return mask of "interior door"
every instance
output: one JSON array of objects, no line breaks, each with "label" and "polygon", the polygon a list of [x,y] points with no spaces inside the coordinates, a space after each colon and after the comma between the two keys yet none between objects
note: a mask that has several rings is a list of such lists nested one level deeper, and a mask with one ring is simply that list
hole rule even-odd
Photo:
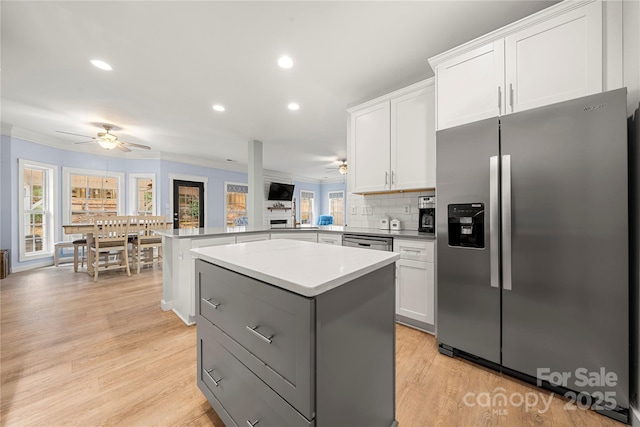
[{"label": "interior door", "polygon": [[[498,278],[498,259],[495,221],[490,228],[490,218],[496,218],[499,206],[491,203],[497,197],[498,133],[498,117],[440,131],[436,135],[437,168],[436,172],[437,204],[436,210],[437,234],[437,300],[438,342],[496,363],[500,363],[500,290]],[[448,209],[453,204],[471,204],[483,207],[484,223],[481,232],[485,238],[483,248],[455,246],[450,244],[449,237],[459,240],[460,236],[449,232]],[[459,227],[458,234],[463,233]],[[492,192],[490,184],[494,184]]]},{"label": "interior door", "polygon": [[[503,366],[536,377],[538,373],[570,373],[564,387],[589,393],[613,393],[618,405],[628,408],[629,350],[629,299],[626,109],[625,88],[510,115],[501,119],[501,157],[510,156],[510,174],[503,163],[503,202],[509,198],[505,191],[505,183],[511,187],[511,203],[505,203],[511,234],[503,227],[503,287]],[[615,387],[583,384],[576,370],[582,369],[602,377],[601,368],[618,376]]]},{"label": "interior door", "polygon": [[192,181],[174,180],[173,183],[173,229],[194,228],[199,228],[204,227],[205,222],[204,211],[204,183]]}]

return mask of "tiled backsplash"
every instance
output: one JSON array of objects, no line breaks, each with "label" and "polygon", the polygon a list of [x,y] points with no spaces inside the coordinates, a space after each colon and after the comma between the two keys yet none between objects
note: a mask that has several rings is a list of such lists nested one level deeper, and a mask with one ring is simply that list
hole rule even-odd
[{"label": "tiled backsplash", "polygon": [[[402,229],[409,230],[418,230],[418,198],[421,196],[427,196],[434,195],[436,191],[432,191],[395,193],[389,194],[362,195],[350,193],[348,196],[347,223],[349,227],[375,228],[379,228],[379,221],[382,216],[387,216],[391,219],[398,218],[401,222]],[[405,208],[408,206],[409,213],[405,213]]]}]

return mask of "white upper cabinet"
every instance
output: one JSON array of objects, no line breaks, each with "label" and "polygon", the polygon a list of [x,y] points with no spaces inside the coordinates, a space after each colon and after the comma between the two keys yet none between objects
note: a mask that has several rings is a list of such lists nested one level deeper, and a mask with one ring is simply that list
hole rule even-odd
[{"label": "white upper cabinet", "polygon": [[565,13],[513,34],[505,38],[506,85],[509,92],[509,112],[516,112],[600,92],[602,91],[602,30],[601,3],[592,3],[586,6]]},{"label": "white upper cabinet", "polygon": [[349,156],[351,193],[366,193],[431,188],[435,188],[435,95],[433,79],[429,79],[350,109]]},{"label": "white upper cabinet", "polygon": [[[608,58],[617,58],[615,51],[620,48],[613,43],[621,33],[621,17],[616,8],[599,1],[588,0],[562,2],[491,33],[428,60],[436,74],[436,101],[438,130],[494,116],[521,111],[620,87],[617,76],[621,71],[621,66]],[[607,10],[606,28],[603,32],[603,7]],[[603,46],[607,46],[607,55],[603,56]],[[605,73],[608,84],[603,84]]]},{"label": "white upper cabinet", "polygon": [[504,104],[504,40],[497,40],[450,59],[438,65],[437,71],[438,111],[438,130],[499,115]]},{"label": "white upper cabinet", "polygon": [[387,190],[390,182],[389,172],[390,158],[390,106],[387,100],[351,114],[351,135],[352,149],[349,161],[353,175],[353,183],[358,192],[371,192]]},{"label": "white upper cabinet", "polygon": [[434,85],[424,88],[390,100],[391,124],[391,190],[410,189],[435,187],[435,96]]}]

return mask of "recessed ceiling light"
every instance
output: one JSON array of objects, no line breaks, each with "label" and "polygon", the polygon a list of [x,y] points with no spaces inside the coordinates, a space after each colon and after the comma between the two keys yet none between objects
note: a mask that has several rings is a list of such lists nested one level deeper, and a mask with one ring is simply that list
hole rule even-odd
[{"label": "recessed ceiling light", "polygon": [[287,56],[284,56],[278,59],[278,65],[282,68],[283,68],[287,69],[292,67],[293,66],[293,62],[291,58]]},{"label": "recessed ceiling light", "polygon": [[213,106],[214,111],[223,112],[225,111],[225,107],[221,105],[217,104]]},{"label": "recessed ceiling light", "polygon": [[90,61],[92,65],[93,65],[98,68],[103,70],[110,71],[112,70],[112,68],[109,64],[105,62],[100,60],[95,59]]},{"label": "recessed ceiling light", "polygon": [[296,103],[290,103],[288,106],[289,109],[295,111],[295,110],[299,110],[300,106]]}]

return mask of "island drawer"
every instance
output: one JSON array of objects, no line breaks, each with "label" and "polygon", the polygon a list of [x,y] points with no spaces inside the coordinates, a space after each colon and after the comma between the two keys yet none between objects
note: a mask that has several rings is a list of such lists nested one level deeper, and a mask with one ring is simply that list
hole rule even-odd
[{"label": "island drawer", "polygon": [[217,339],[238,359],[307,418],[312,419],[315,384],[312,372],[315,334],[313,325],[314,313],[314,301],[198,259],[196,264],[198,329],[205,320],[215,326],[213,330],[219,331]]},{"label": "island drawer", "polygon": [[309,421],[299,414],[296,410],[258,378],[217,341],[208,338],[209,330],[212,326],[205,323],[204,326],[198,325],[198,350],[200,354],[201,365],[198,374],[198,385],[208,398],[210,392],[215,399],[208,399],[212,402],[219,403],[225,411],[219,411],[230,417],[236,425],[245,427],[259,420],[256,426],[267,427],[307,427],[315,425],[313,421]]}]

